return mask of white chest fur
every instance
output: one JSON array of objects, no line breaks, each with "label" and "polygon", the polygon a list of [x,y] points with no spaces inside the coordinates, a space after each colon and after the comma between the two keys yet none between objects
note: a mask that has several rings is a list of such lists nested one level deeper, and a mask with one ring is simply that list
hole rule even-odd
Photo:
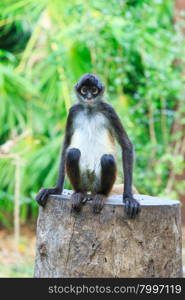
[{"label": "white chest fur", "polygon": [[110,154],[114,155],[115,153],[114,141],[111,137],[108,128],[108,121],[102,113],[97,113],[92,116],[87,114],[87,112],[83,111],[78,114],[74,121],[74,133],[69,148],[77,148],[81,151],[80,163],[79,161],[80,167],[80,171],[84,172],[87,170],[94,171],[97,176],[100,174],[100,162],[102,155],[106,154]]}]

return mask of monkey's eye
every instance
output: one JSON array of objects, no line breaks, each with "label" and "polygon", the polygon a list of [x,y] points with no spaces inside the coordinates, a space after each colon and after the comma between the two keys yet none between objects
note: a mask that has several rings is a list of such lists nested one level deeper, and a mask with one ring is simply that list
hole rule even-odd
[{"label": "monkey's eye", "polygon": [[87,93],[87,88],[84,86],[83,86],[80,91],[82,93],[80,94],[84,94],[83,95]]},{"label": "monkey's eye", "polygon": [[95,96],[98,92],[98,88],[94,86],[92,89],[92,92]]}]

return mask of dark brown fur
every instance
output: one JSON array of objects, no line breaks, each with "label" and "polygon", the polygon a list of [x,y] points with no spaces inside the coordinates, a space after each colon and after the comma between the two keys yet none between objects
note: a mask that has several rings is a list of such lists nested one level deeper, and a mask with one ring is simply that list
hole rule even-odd
[{"label": "dark brown fur", "polygon": [[[93,116],[93,113],[98,112],[103,114],[107,119],[109,124],[109,128],[107,128],[111,135],[115,137],[121,147],[122,153],[122,160],[124,176],[124,184],[123,201],[125,204],[125,210],[129,217],[134,217],[140,212],[140,204],[133,198],[132,189],[133,158],[133,147],[124,128],[123,127],[120,119],[111,105],[101,100],[102,95],[105,87],[102,85],[97,77],[91,74],[87,74],[82,77],[75,87],[77,95],[81,85],[87,80],[88,84],[96,84],[99,89],[99,94],[96,98],[94,105],[88,105],[83,103],[83,99],[79,97],[79,103],[72,106],[69,111],[66,127],[59,171],[56,187],[48,189],[42,189],[39,193],[36,198],[39,204],[44,206],[47,200],[48,195],[52,193],[60,194],[63,189],[65,174],[65,165],[67,168],[67,172],[71,182],[76,192],[84,192],[82,187],[80,185],[80,173],[78,164],[79,158],[72,162],[66,161],[67,156],[66,151],[70,144],[73,133],[75,129],[73,126],[73,122],[76,116],[80,111],[87,110],[89,111],[89,115]],[[96,212],[100,211],[102,207],[102,201],[110,192],[115,181],[116,173],[116,163],[112,160],[104,162],[101,161],[102,166],[101,187],[96,196],[94,202]],[[80,197],[83,198],[81,194],[74,196],[76,199]]]}]

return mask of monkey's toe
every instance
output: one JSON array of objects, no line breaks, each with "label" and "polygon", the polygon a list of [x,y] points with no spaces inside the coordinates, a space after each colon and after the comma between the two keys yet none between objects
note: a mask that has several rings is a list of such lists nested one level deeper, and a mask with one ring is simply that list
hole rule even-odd
[{"label": "monkey's toe", "polygon": [[129,218],[135,218],[139,213],[141,209],[140,206],[139,202],[137,201],[133,198],[127,198],[124,200],[125,206],[125,211],[126,213]]},{"label": "monkey's toe", "polygon": [[105,196],[103,195],[97,194],[93,199],[92,204],[93,212],[96,214],[100,213],[104,205]]},{"label": "monkey's toe", "polygon": [[40,190],[36,197],[36,200],[39,205],[43,207],[45,207],[45,206],[47,202],[47,198],[48,200],[49,195],[53,194],[57,194],[59,193],[57,189],[53,188],[44,188]]},{"label": "monkey's toe", "polygon": [[41,189],[37,195],[36,198],[36,200],[39,205],[44,207],[46,204],[48,196],[48,192],[47,189]]},{"label": "monkey's toe", "polygon": [[80,212],[83,204],[84,194],[80,192],[78,193],[73,193],[71,197],[72,203],[72,209],[76,211],[76,212]]}]

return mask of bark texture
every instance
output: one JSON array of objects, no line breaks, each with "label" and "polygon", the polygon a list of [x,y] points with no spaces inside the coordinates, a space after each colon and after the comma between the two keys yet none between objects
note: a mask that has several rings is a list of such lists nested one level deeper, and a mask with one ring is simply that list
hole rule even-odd
[{"label": "bark texture", "polygon": [[62,196],[51,196],[45,208],[40,207],[37,225],[37,239],[35,269],[34,277],[142,277],[182,277],[181,234],[180,209],[179,201],[163,199],[141,195],[134,195],[141,202],[141,213],[136,219],[132,220],[128,219],[124,213],[121,195],[112,195],[107,201],[100,215],[93,215],[91,208],[91,201],[86,202],[82,210],[79,214],[71,211],[70,191],[65,190]]}]

